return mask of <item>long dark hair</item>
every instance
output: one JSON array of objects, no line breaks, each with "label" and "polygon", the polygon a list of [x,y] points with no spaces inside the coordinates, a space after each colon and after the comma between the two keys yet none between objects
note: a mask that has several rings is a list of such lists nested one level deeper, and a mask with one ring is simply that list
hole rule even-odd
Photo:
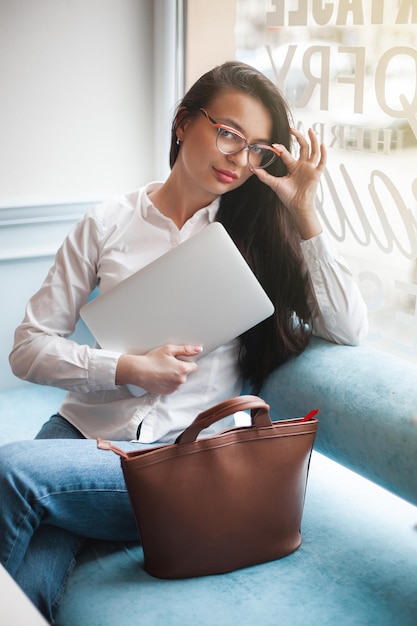
[{"label": "long dark hair", "polygon": [[[310,314],[306,297],[306,287],[307,277],[304,269],[299,236],[288,212],[271,189],[253,175],[240,187],[224,194],[221,198],[217,219],[223,224],[240,250],[275,306],[275,314],[242,335],[239,364],[242,375],[251,382],[255,393],[259,392],[265,379],[272,370],[290,358],[300,353],[308,344]],[[272,143],[280,143],[290,149],[289,110],[282,95],[272,82],[253,67],[237,62],[227,62],[204,74],[189,90],[178,107],[172,130],[170,162],[172,168],[178,154],[176,130],[182,120],[199,114],[200,107],[208,107],[210,103],[222,90],[233,89],[257,98],[270,113],[272,120]],[[284,176],[287,172],[281,159],[277,159],[267,170],[276,176]]]}]

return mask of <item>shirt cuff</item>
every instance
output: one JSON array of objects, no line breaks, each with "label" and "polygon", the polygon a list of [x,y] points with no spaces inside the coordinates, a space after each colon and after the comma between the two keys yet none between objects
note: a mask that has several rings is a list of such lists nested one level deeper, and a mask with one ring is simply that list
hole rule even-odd
[{"label": "shirt cuff", "polygon": [[321,260],[325,259],[329,260],[335,258],[336,252],[332,242],[325,232],[321,232],[321,233],[307,240],[301,241],[301,247],[305,260],[307,264],[311,263],[319,259]]},{"label": "shirt cuff", "polygon": [[89,386],[91,390],[96,391],[94,390],[114,389],[118,388],[115,382],[117,364],[121,354],[116,352],[99,349],[91,349],[89,364]]}]

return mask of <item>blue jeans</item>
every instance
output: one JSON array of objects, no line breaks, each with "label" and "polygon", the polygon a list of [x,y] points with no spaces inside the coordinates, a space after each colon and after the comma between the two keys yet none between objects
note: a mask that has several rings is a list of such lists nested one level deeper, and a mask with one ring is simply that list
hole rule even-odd
[{"label": "blue jeans", "polygon": [[[97,449],[95,440],[86,440],[79,431],[58,415],[44,425],[36,440],[11,443],[0,447],[0,561],[50,623],[55,624],[53,616],[61,598],[68,578],[75,565],[77,554],[87,538],[127,542],[138,541],[138,534],[124,481],[119,458],[113,453]],[[137,449],[141,445],[118,441],[117,446],[127,449]]]}]

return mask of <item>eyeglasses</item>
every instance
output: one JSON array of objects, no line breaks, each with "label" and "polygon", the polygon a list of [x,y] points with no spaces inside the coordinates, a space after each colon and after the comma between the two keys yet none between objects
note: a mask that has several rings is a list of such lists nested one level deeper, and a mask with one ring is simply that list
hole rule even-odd
[{"label": "eyeglasses", "polygon": [[251,166],[258,168],[266,168],[271,165],[277,156],[280,156],[280,152],[271,146],[260,144],[249,144],[245,136],[235,129],[222,124],[218,124],[207,112],[204,108],[200,108],[201,113],[205,116],[211,125],[217,129],[216,146],[219,151],[226,155],[231,155],[236,154],[248,148],[248,161]]}]

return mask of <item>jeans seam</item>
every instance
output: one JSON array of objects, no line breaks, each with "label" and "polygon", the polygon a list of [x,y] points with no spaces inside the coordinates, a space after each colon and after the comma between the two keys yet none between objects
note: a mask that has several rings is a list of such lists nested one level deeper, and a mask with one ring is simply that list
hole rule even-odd
[{"label": "jeans seam", "polygon": [[[32,512],[39,517],[34,505],[28,505],[27,510],[22,518],[21,522],[15,526],[16,530],[14,537],[11,542],[9,553],[4,565],[8,567],[13,556],[16,544],[18,541],[20,532],[23,526],[30,517],[31,512]],[[36,498],[34,504],[38,501],[41,505],[42,501],[50,497],[64,495],[74,493],[80,493],[80,489],[74,488],[73,489],[56,491],[42,495]],[[127,489],[117,489],[109,487],[105,489],[83,489],[82,492],[110,493],[127,494]],[[38,527],[42,522],[40,521],[36,527]],[[37,529],[33,528],[33,532]]]},{"label": "jeans seam", "polygon": [[[16,544],[19,538],[19,535],[23,525],[30,516],[30,514],[33,510],[32,506],[28,506],[28,510],[26,512],[19,525],[17,527],[16,525],[16,530],[14,538],[12,541],[8,556],[6,561],[4,565],[8,567],[12,556],[15,549]],[[33,531],[35,530],[34,528]]]},{"label": "jeans seam", "polygon": [[87,540],[81,537],[80,536],[79,541],[78,548],[76,549],[76,553],[71,562],[66,572],[65,578],[63,579],[62,584],[51,606],[53,614],[57,609],[61,601],[69,579],[71,575],[74,570],[77,563],[77,557],[79,553],[86,541]]}]

